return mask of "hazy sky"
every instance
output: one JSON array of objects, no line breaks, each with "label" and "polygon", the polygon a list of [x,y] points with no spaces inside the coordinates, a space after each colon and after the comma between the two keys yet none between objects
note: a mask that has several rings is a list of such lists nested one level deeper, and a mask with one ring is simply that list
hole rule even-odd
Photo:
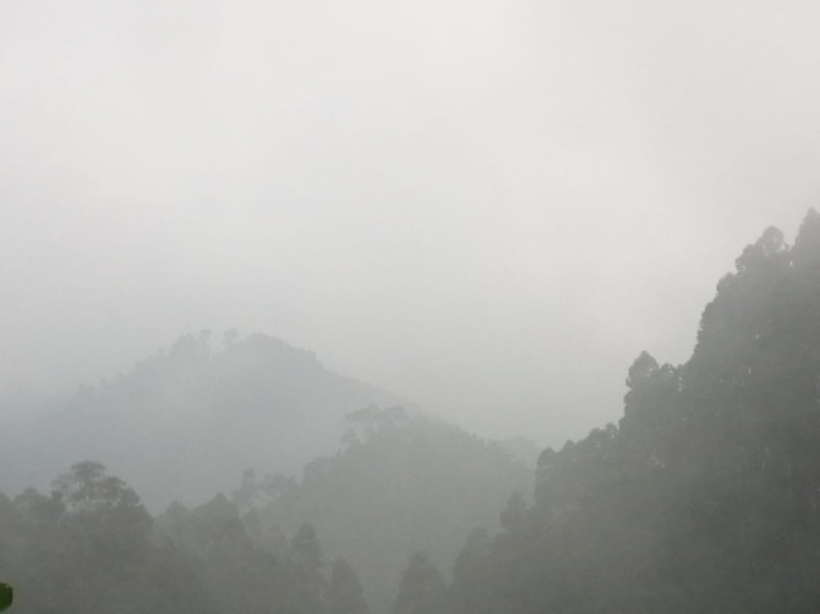
[{"label": "hazy sky", "polygon": [[816,0],[739,1],[357,0],[222,1],[0,0],[0,387],[54,388],[112,375],[190,330],[263,331],[316,352],[327,366],[397,391],[485,435],[525,435],[553,444],[620,415],[626,369],[643,348],[661,361],[682,362],[692,349],[700,312],[742,248],[772,223],[792,237],[807,207],[820,205],[820,6]]}]

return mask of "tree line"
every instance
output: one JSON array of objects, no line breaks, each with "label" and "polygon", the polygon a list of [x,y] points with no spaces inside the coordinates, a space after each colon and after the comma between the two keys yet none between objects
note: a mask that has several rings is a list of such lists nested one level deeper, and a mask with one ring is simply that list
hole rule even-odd
[{"label": "tree line", "polygon": [[[738,257],[735,271],[720,280],[715,298],[704,309],[692,357],[682,365],[663,364],[644,351],[628,369],[622,418],[556,450],[545,449],[539,458],[530,499],[526,491],[512,495],[495,512],[496,524],[468,511],[488,504],[475,493],[491,482],[475,476],[516,476],[506,455],[456,429],[409,416],[398,409],[368,408],[352,415],[344,449],[309,465],[301,482],[281,476],[259,478],[248,472],[231,498],[221,495],[191,510],[176,503],[159,516],[150,515],[133,489],[92,461],[78,464],[56,479],[49,495],[30,489],[12,498],[0,494],[0,576],[16,587],[15,611],[33,613],[153,612],[335,614],[368,614],[370,610],[358,570],[376,555],[376,569],[402,562],[392,580],[390,603],[372,608],[376,614],[644,614],[809,613],[820,611],[820,350],[820,214],[809,211],[792,246],[772,227]],[[449,562],[434,546],[453,525],[460,528],[459,546]],[[399,550],[381,559],[377,548]]]}]

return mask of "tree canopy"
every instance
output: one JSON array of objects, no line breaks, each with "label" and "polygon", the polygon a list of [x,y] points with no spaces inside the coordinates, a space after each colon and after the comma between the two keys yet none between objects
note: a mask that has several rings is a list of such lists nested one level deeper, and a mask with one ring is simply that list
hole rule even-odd
[{"label": "tree canopy", "polygon": [[[13,607],[22,614],[122,612],[126,614],[371,614],[770,614],[807,614],[820,611],[820,343],[820,214],[810,211],[792,246],[772,227],[737,258],[735,270],[719,281],[716,295],[703,311],[693,353],[685,363],[672,366],[642,351],[626,371],[623,412],[618,422],[593,429],[585,438],[541,451],[534,475],[499,444],[483,441],[453,426],[394,407],[368,406],[350,415],[341,450],[309,462],[301,479],[245,470],[233,495],[220,494],[192,508],[176,503],[154,517],[130,485],[93,460],[77,463],[55,479],[48,494],[29,488],[12,498],[0,492],[0,575],[19,591]],[[0,584],[0,611],[10,605],[13,595],[10,585]],[[204,352],[201,340],[179,349],[186,356]],[[243,344],[231,337],[231,352]]]},{"label": "tree canopy", "polygon": [[503,529],[496,537],[474,536],[464,549],[454,573],[452,608],[458,614],[505,611],[518,613],[567,612],[720,613],[815,612],[820,610],[820,513],[820,216],[812,210],[805,219],[792,248],[777,229],[769,229],[737,259],[736,271],[721,279],[715,299],[704,310],[693,355],[684,365],[661,364],[644,351],[629,368],[623,414],[618,424],[594,430],[585,439],[542,452],[537,469],[534,506],[523,511],[519,502],[507,510]]}]

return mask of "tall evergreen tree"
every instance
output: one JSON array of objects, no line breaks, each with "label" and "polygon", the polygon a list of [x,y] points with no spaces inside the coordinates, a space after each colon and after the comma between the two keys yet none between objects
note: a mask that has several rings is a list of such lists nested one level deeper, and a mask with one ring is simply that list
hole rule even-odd
[{"label": "tall evergreen tree", "polygon": [[716,296],[704,311],[693,355],[683,366],[661,365],[647,353],[641,354],[629,370],[623,416],[618,425],[595,430],[581,441],[568,443],[560,451],[546,450],[538,461],[535,506],[521,514],[508,511],[503,531],[486,545],[472,544],[454,571],[454,607],[457,614],[475,614],[482,607],[464,596],[479,594],[493,609],[526,614],[539,612],[680,614],[703,613],[806,613],[820,611],[820,513],[820,216],[812,210],[803,221],[794,247],[788,246],[779,230],[770,228],[736,260],[736,270],[719,281]]},{"label": "tall evergreen tree", "polygon": [[355,568],[342,558],[337,558],[334,562],[331,572],[329,583],[326,593],[326,598],[328,614],[369,614],[369,609],[364,597],[361,583]]},{"label": "tall evergreen tree", "polygon": [[444,579],[438,568],[434,565],[424,553],[418,552],[411,557],[407,567],[402,575],[399,589],[393,609],[393,614],[443,614],[446,610],[446,591]]}]

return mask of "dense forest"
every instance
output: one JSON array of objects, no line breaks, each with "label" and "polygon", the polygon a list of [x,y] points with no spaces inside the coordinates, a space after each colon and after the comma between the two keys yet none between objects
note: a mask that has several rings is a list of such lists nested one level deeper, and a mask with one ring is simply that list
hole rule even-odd
[{"label": "dense forest", "polygon": [[175,505],[158,518],[152,518],[134,491],[118,478],[108,475],[98,463],[82,462],[55,480],[50,496],[29,489],[12,500],[0,496],[0,517],[2,541],[0,569],[16,590],[16,610],[22,612],[323,612],[326,605],[332,612],[351,604],[366,611],[355,571],[341,559],[335,562],[330,578],[324,574],[322,553],[313,528],[306,524],[288,539],[264,538],[245,527],[235,507],[222,495],[190,511]]},{"label": "dense forest", "polygon": [[[48,496],[30,488],[13,499],[0,495],[0,574],[18,588],[20,612],[102,612],[107,611],[162,612],[368,612],[358,568],[360,564],[375,611],[390,611],[408,554],[421,547],[442,565],[451,565],[470,529],[482,525],[496,527],[496,512],[512,487],[526,488],[531,472],[498,444],[487,444],[452,426],[422,418],[410,418],[402,408],[382,409],[372,406],[353,414],[344,450],[309,464],[301,481],[278,474],[259,477],[248,469],[231,497],[221,494],[191,510],[177,503],[153,518],[132,488],[94,461],[80,462],[55,480]],[[327,549],[320,544],[319,536],[326,536]]]},{"label": "dense forest", "polygon": [[545,450],[538,461],[534,506],[512,505],[504,512],[504,530],[494,538],[477,531],[469,540],[452,573],[451,608],[459,614],[488,612],[545,613],[727,613],[816,612],[820,610],[820,399],[820,215],[811,210],[803,222],[793,247],[787,245],[781,232],[771,227],[736,260],[737,270],[720,281],[715,299],[704,310],[693,355],[684,365],[661,364],[644,352],[629,369],[623,415],[619,423],[594,431],[581,441],[568,443],[559,451]]},{"label": "dense forest", "polygon": [[[280,527],[289,535],[305,522],[312,524],[321,536],[323,545],[330,554],[347,558],[359,571],[371,606],[376,612],[388,611],[395,595],[397,582],[409,554],[419,549],[444,570],[451,567],[472,529],[478,527],[499,528],[498,514],[513,491],[528,496],[532,489],[532,469],[513,459],[501,443],[486,443],[451,425],[419,417],[411,418],[402,409],[368,407],[348,417],[351,428],[345,436],[345,448],[334,456],[318,458],[306,467],[301,483],[287,482],[282,475],[257,482],[246,479],[237,494],[240,510],[250,504],[265,528]],[[268,497],[260,495],[268,483]]]},{"label": "dense forest", "polygon": [[[501,444],[479,440],[458,428],[397,406],[367,405],[340,420],[341,446],[308,462],[300,479],[258,461],[227,492],[195,506],[173,503],[164,512],[151,514],[130,485],[93,460],[80,462],[56,478],[47,494],[34,489],[0,497],[0,578],[16,587],[14,611],[23,614],[137,613],[442,614],[812,613],[820,610],[820,306],[820,214],[809,211],[792,246],[772,227],[738,257],[735,271],[720,280],[714,300],[704,309],[692,357],[682,365],[662,364],[645,352],[628,368],[622,418],[578,440],[541,453],[534,474]],[[149,364],[113,386],[117,393],[95,392],[97,402],[76,401],[75,406],[98,408],[144,378],[143,395],[152,400]],[[267,381],[263,370],[248,378],[276,397],[279,381]],[[211,463],[222,462],[231,449],[216,448]],[[204,352],[196,338],[185,352]],[[205,352],[209,370],[216,358]]]}]

